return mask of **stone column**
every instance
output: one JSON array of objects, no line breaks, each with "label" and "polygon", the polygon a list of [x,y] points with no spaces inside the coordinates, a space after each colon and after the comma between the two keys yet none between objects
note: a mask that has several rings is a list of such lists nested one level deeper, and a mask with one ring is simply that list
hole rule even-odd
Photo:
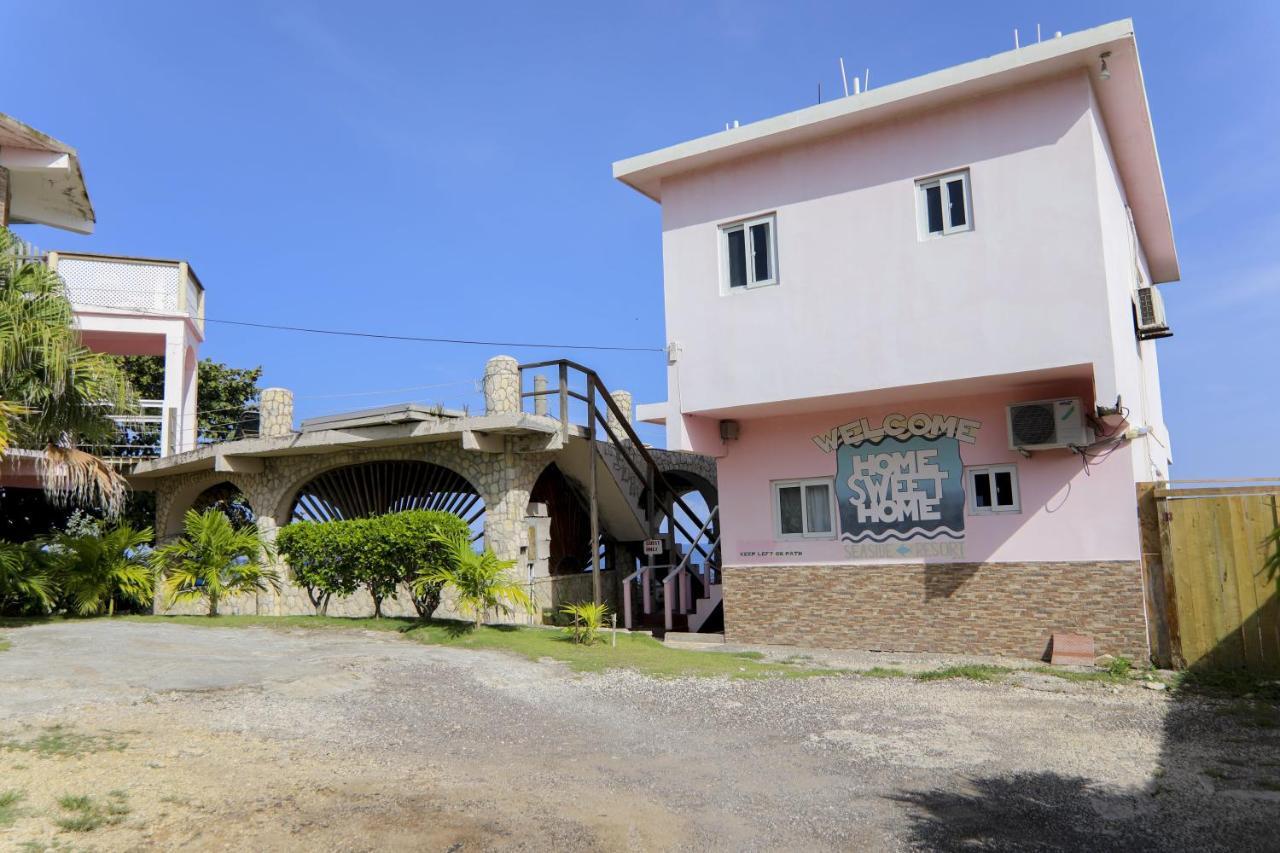
[{"label": "stone column", "polygon": [[[548,413],[548,396],[535,396],[534,411],[536,415],[546,416]],[[545,392],[548,387],[548,381],[545,375],[539,374],[534,376],[534,390],[537,392]]]},{"label": "stone column", "polygon": [[261,392],[259,409],[260,415],[259,436],[264,437],[289,436],[293,431],[293,395],[290,390],[283,388],[266,388]]},{"label": "stone column", "polygon": [[520,377],[517,360],[511,356],[499,355],[490,359],[486,364],[483,380],[483,388],[485,403],[485,413],[489,415],[500,414],[513,414],[521,411],[521,398]]},{"label": "stone column", "polygon": [[[622,413],[627,423],[630,424],[632,420],[633,404],[633,397],[630,391],[619,390],[611,392],[611,396],[616,406]],[[625,433],[618,419],[612,410],[608,410],[606,416],[607,424],[611,432],[623,440],[627,440]]]}]

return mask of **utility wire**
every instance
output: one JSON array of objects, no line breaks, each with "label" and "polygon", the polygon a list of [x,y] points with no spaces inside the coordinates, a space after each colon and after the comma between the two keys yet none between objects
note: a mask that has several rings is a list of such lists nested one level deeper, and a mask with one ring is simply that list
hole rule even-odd
[{"label": "utility wire", "polygon": [[[335,336],[414,342],[544,349],[557,349],[629,352],[665,352],[664,348],[529,342],[465,339],[387,334],[361,331],[328,329],[210,318],[205,317],[202,322],[271,330],[288,331]],[[140,308],[123,309],[119,306],[102,305],[80,302],[73,303],[85,307],[132,311],[146,314],[170,316],[172,312],[163,312]]]}]

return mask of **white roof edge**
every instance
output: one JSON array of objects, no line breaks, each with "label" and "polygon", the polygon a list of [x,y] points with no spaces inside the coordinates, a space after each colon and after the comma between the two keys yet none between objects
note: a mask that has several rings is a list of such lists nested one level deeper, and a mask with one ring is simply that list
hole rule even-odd
[{"label": "white roof edge", "polygon": [[652,198],[655,194],[627,178],[641,172],[670,164],[692,157],[730,149],[839,118],[873,110],[954,86],[1093,48],[1134,35],[1133,21],[1127,18],[1086,30],[1043,41],[866,91],[859,95],[841,98],[758,121],[618,161],[613,164],[613,176]]}]

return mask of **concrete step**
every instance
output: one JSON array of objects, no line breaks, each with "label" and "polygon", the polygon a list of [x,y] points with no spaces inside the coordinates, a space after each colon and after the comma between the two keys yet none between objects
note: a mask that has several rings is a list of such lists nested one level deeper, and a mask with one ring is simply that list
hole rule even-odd
[{"label": "concrete step", "polygon": [[676,632],[665,632],[663,640],[667,644],[692,645],[722,645],[725,641],[723,633],[702,633]]}]

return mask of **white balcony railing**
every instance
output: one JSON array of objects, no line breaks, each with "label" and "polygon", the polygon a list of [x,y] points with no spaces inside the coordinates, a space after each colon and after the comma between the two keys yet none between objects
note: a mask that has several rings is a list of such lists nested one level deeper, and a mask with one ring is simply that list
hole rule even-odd
[{"label": "white balcony railing", "polygon": [[186,262],[62,252],[49,252],[48,262],[62,277],[73,305],[90,309],[95,308],[151,314],[185,314],[191,317],[203,332],[204,290]]}]

